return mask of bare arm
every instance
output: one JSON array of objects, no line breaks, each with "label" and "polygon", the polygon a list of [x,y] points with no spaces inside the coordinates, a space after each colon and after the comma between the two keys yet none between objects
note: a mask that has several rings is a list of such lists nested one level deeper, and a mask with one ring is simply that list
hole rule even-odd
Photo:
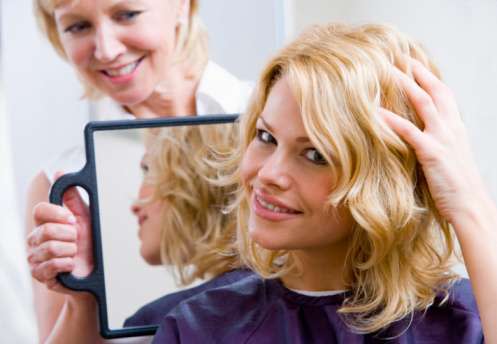
[{"label": "bare arm", "polygon": [[[44,342],[47,337],[53,328],[62,308],[65,299],[65,295],[50,290],[43,284],[32,278],[35,311],[39,335],[40,342]],[[34,206],[41,202],[48,202],[48,196],[50,185],[49,181],[44,173],[41,172],[35,176],[30,185],[28,190],[25,222],[27,235],[29,235],[34,228],[33,211]]]},{"label": "bare arm", "polygon": [[410,122],[384,109],[380,111],[388,125],[412,146],[422,167],[437,208],[441,215],[451,223],[461,247],[467,269],[470,277],[482,324],[485,341],[489,343],[497,343],[497,279],[497,207],[489,196],[473,158],[466,130],[460,117],[452,92],[438,79],[417,61],[412,60],[411,64],[415,81],[399,71],[397,72],[400,83],[425,125],[424,129],[420,130]]}]

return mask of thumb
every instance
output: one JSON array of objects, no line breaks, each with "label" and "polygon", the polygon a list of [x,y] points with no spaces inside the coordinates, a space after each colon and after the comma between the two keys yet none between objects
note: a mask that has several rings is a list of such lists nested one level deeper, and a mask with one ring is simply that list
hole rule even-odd
[{"label": "thumb", "polygon": [[[83,200],[80,193],[76,187],[71,187],[64,192],[63,199],[63,204],[72,212],[74,216],[79,217],[84,217],[86,220],[88,217],[88,206]],[[54,174],[54,180],[56,180],[64,174],[59,171]]]}]

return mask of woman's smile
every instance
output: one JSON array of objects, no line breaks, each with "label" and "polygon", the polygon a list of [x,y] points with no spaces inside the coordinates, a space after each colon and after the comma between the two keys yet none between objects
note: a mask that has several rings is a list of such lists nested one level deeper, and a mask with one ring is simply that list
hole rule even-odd
[{"label": "woman's smile", "polygon": [[123,84],[132,81],[138,72],[138,68],[145,57],[146,56],[142,56],[142,57],[131,62],[123,64],[119,66],[114,67],[110,67],[99,69],[99,72],[104,75],[104,77],[112,83],[117,84]]},{"label": "woman's smile", "polygon": [[273,221],[282,221],[292,219],[297,216],[302,214],[302,212],[292,208],[288,206],[284,203],[277,199],[271,196],[264,194],[259,190],[255,190],[252,194],[252,211],[258,216],[266,220]]}]

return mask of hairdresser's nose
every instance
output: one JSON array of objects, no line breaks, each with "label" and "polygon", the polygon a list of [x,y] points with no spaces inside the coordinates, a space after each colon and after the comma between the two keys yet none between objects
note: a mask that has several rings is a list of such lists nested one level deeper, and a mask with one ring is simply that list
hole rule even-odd
[{"label": "hairdresser's nose", "polygon": [[105,22],[97,26],[95,32],[95,48],[94,55],[96,59],[100,62],[104,63],[108,63],[113,61],[122,54],[126,51],[126,46],[121,40],[119,35],[112,23],[106,23]]},{"label": "hairdresser's nose", "polygon": [[290,174],[291,168],[288,155],[283,151],[276,149],[271,155],[267,156],[260,167],[257,175],[260,182],[266,186],[270,187],[277,188],[283,191],[289,189],[292,183],[292,179]]}]

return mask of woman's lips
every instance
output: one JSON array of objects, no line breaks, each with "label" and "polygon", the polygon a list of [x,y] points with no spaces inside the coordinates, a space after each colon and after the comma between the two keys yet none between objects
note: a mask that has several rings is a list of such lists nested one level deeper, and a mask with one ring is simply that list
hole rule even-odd
[{"label": "woman's lips", "polygon": [[145,57],[144,56],[133,62],[127,64],[116,68],[111,68],[101,69],[100,72],[107,80],[114,84],[121,84],[126,83],[132,80],[136,74],[139,66]]},{"label": "woman's lips", "polygon": [[292,208],[286,205],[282,202],[272,197],[262,194],[258,192],[253,192],[252,197],[252,209],[256,215],[264,219],[272,221],[281,221],[295,218],[297,216],[304,214],[300,211]]}]

